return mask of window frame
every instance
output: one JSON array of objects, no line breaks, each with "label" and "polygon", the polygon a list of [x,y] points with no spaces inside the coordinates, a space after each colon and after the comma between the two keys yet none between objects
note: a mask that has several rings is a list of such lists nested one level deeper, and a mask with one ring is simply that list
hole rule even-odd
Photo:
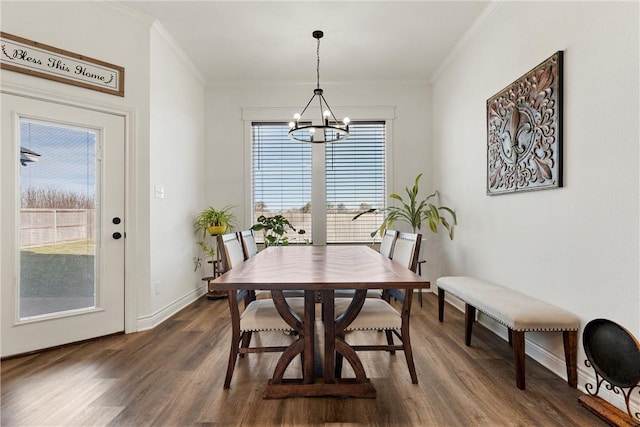
[{"label": "window frame", "polygon": [[[244,203],[245,209],[244,222],[247,228],[253,224],[253,213],[252,196],[253,192],[252,135],[252,122],[275,123],[288,123],[295,112],[301,110],[297,108],[242,108],[242,118],[244,125]],[[326,185],[325,144],[312,144],[312,232],[314,245],[327,245],[326,226]],[[385,162],[386,166],[385,181],[385,188],[393,188],[393,127],[395,118],[395,106],[381,106],[379,107],[338,107],[333,109],[335,114],[339,116],[349,116],[353,122],[385,121],[386,130]],[[322,167],[317,166],[320,162]]]}]

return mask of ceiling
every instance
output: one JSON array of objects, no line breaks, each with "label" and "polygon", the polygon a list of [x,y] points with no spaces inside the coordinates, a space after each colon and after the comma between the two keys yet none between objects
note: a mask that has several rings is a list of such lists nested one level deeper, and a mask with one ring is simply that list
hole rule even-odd
[{"label": "ceiling", "polygon": [[314,30],[324,30],[320,45],[320,83],[428,81],[487,5],[488,1],[286,1],[131,1],[127,0],[121,3],[159,21],[190,59],[208,83],[307,83],[316,81],[316,40],[311,36]]}]

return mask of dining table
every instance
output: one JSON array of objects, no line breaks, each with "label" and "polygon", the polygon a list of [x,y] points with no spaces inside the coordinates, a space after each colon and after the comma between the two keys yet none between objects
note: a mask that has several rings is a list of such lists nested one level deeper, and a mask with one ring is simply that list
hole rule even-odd
[{"label": "dining table", "polygon": [[[367,245],[290,245],[268,247],[214,280],[211,285],[220,290],[268,290],[280,315],[295,332],[296,339],[281,355],[275,367],[273,375],[263,393],[263,398],[269,399],[302,396],[343,396],[365,398],[376,398],[376,390],[366,374],[363,364],[356,352],[344,339],[345,329],[357,316],[364,304],[369,289],[404,289],[411,291],[431,287],[429,282],[406,267],[386,257]],[[285,297],[286,291],[304,291],[304,313],[302,318],[292,310]],[[351,302],[344,313],[335,313],[336,291],[353,290]],[[349,363],[356,378],[343,378],[336,374],[336,352]],[[302,357],[302,378],[283,378],[287,368],[298,355]],[[319,321],[316,317],[316,304],[320,304]]]}]

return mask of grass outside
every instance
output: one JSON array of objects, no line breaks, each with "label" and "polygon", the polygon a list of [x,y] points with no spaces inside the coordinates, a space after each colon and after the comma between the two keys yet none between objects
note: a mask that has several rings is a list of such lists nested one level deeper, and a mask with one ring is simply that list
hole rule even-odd
[{"label": "grass outside", "polygon": [[92,241],[84,240],[82,241],[67,242],[53,245],[48,245],[22,249],[23,252],[30,252],[40,254],[55,254],[78,255],[94,255],[94,242]]},{"label": "grass outside", "polygon": [[94,280],[95,274],[93,242],[82,241],[24,249],[20,255],[21,274],[20,293],[21,297],[90,297],[94,295]]}]

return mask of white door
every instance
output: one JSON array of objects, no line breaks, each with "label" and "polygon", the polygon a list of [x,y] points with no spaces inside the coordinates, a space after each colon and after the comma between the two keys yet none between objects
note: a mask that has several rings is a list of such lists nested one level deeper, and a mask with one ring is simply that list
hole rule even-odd
[{"label": "white door", "polygon": [[0,229],[1,261],[1,355],[8,356],[119,332],[124,330],[124,280],[125,120],[123,116],[3,93],[1,97],[1,143],[0,152],[1,198]]}]

